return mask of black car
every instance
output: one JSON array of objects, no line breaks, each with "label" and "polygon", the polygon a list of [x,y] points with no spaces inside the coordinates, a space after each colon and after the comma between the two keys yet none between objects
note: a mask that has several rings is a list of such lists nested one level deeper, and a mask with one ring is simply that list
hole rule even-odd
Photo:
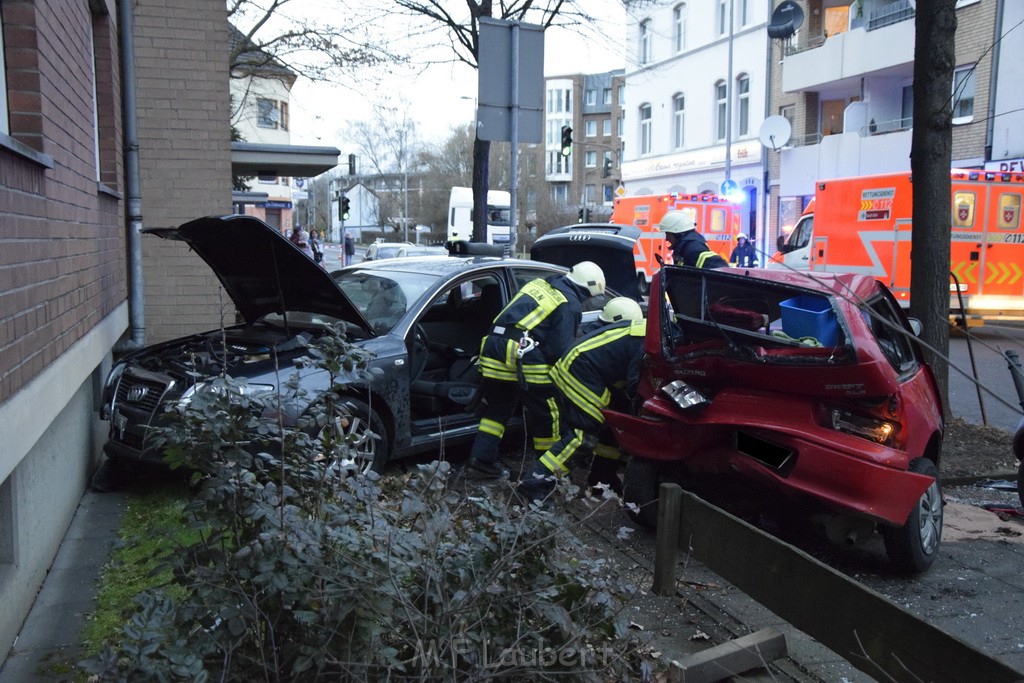
[{"label": "black car", "polygon": [[[104,451],[113,461],[163,463],[163,455],[152,439],[151,427],[165,419],[167,405],[182,401],[220,373],[247,380],[245,392],[273,394],[292,373],[300,372],[300,384],[310,398],[287,412],[287,419],[294,425],[330,385],[326,371],[296,367],[295,360],[309,354],[307,345],[331,329],[344,329],[347,339],[372,354],[370,379],[354,378],[345,387],[345,402],[353,418],[344,423],[361,447],[356,467],[380,470],[389,460],[470,440],[479,426],[470,404],[480,378],[473,360],[492,320],[521,286],[534,278],[565,272],[565,267],[535,260],[469,256],[429,256],[366,262],[327,273],[273,228],[249,215],[198,218],[175,229],[147,229],[146,233],[186,242],[214,270],[237,310],[242,323],[149,346],[119,359],[106,381],[102,415],[111,425]],[[568,265],[583,260],[597,260],[607,272],[611,266],[589,240],[578,242],[582,256],[556,246],[565,240],[553,235],[534,250],[534,257]],[[586,317],[592,317],[615,292],[590,300]],[[632,272],[632,251],[623,268]]]}]

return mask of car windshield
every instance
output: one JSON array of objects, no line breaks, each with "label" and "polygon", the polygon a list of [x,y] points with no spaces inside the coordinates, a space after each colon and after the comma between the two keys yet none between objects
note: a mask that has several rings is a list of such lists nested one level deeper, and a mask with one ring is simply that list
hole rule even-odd
[{"label": "car windshield", "polygon": [[335,280],[349,299],[354,304],[376,333],[381,334],[389,332],[402,318],[408,309],[415,304],[438,279],[435,275],[418,273],[360,269],[358,270],[338,271],[335,275]]},{"label": "car windshield", "polygon": [[379,259],[393,258],[398,256],[402,248],[398,246],[390,246],[388,247],[380,247],[377,251],[376,257]]}]

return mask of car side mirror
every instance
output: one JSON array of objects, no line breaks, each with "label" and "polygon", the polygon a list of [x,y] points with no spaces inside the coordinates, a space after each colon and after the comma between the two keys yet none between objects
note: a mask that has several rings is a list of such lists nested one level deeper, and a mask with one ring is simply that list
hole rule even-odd
[{"label": "car side mirror", "polygon": [[920,337],[923,331],[923,326],[919,319],[915,318],[908,318],[908,322],[910,326],[911,330],[916,337]]},{"label": "car side mirror", "polygon": [[785,241],[786,243],[785,235],[778,235],[776,244],[777,246],[777,250],[781,252],[785,252]]}]

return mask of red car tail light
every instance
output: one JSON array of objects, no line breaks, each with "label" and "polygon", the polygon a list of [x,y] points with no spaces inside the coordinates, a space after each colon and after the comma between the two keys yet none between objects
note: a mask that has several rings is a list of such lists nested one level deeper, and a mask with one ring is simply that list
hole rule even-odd
[{"label": "red car tail light", "polygon": [[841,408],[832,407],[828,412],[829,424],[835,430],[864,438],[883,445],[892,445],[893,438],[899,430],[899,424],[895,420],[876,416],[869,416],[857,413]]}]

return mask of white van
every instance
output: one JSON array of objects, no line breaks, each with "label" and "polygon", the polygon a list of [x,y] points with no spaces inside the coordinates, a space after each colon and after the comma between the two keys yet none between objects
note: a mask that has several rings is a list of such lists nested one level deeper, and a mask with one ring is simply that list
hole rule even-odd
[{"label": "white van", "polygon": [[[473,204],[472,187],[452,187],[450,196],[447,241],[471,241],[473,234],[472,214]],[[510,193],[506,191],[490,190],[488,194],[487,217],[487,244],[507,244],[510,240],[510,212],[511,200]]]}]

